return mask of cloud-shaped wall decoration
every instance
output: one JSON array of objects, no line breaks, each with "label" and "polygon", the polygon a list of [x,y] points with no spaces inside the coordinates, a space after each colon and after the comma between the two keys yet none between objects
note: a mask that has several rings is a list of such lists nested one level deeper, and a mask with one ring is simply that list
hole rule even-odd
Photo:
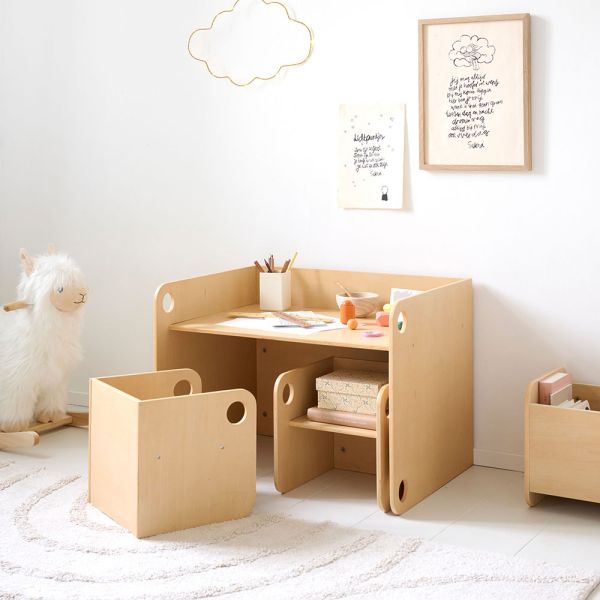
[{"label": "cloud-shaped wall decoration", "polygon": [[495,46],[489,45],[488,39],[472,35],[463,35],[453,43],[452,48],[449,53],[449,57],[453,62],[456,67],[471,67],[475,70],[479,70],[479,64],[492,62],[495,54]]},{"label": "cloud-shaped wall decoration", "polygon": [[302,64],[307,61],[312,52],[313,40],[312,32],[306,24],[291,17],[285,5],[275,0],[237,0],[231,9],[220,12],[212,20],[210,26],[199,28],[192,32],[188,41],[188,50],[192,58],[204,63],[210,74],[217,78],[227,79],[236,86],[246,86],[257,80],[271,80],[285,68]]}]

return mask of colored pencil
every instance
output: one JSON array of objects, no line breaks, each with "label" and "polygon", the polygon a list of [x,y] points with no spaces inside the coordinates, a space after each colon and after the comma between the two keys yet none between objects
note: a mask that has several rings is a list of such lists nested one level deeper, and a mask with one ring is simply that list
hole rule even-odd
[{"label": "colored pencil", "polygon": [[295,252],[294,256],[292,258],[290,263],[288,267],[288,270],[292,271],[291,270],[296,259],[298,254],[298,252]]}]

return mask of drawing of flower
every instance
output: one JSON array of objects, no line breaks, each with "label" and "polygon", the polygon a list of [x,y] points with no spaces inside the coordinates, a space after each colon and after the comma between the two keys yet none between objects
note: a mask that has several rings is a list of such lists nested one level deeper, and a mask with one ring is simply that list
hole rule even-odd
[{"label": "drawing of flower", "polygon": [[452,48],[449,53],[449,57],[456,67],[471,67],[475,70],[479,70],[479,64],[485,63],[488,64],[492,62],[495,54],[495,46],[489,45],[488,39],[479,37],[475,35],[470,36],[465,34],[453,43]]}]

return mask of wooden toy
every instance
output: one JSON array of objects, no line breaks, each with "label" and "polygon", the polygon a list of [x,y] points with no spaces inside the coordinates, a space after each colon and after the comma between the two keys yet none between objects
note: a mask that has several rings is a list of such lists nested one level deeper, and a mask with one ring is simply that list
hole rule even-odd
[{"label": "wooden toy", "polygon": [[[66,412],[68,396],[67,390],[69,375],[80,359],[81,308],[87,301],[87,291],[80,270],[71,258],[63,253],[58,253],[51,244],[47,254],[31,257],[24,248],[20,250],[20,257],[23,273],[18,289],[20,300],[4,305],[4,310],[12,314],[3,315],[0,327],[0,431],[7,433],[25,432],[22,436],[3,437],[0,446],[33,445],[40,440],[36,436],[38,432],[72,422]],[[36,423],[53,425],[41,429]]]},{"label": "wooden toy", "polygon": [[256,493],[256,401],[248,390],[238,389],[202,393],[202,383],[198,374],[189,368],[172,370],[102,378],[90,380],[89,501],[135,535],[141,537],[247,516],[252,510]]},{"label": "wooden toy", "polygon": [[38,445],[40,441],[40,434],[46,432],[65,426],[81,427],[84,428],[88,427],[88,412],[67,412],[64,417],[53,422],[45,423],[33,423],[27,427],[23,431],[6,433],[7,432],[0,432],[0,450],[10,450],[18,448],[32,447]]},{"label": "wooden toy", "polygon": [[352,318],[347,321],[347,327],[352,330],[353,330],[357,329],[358,325],[358,321],[356,318]]},{"label": "wooden toy", "polygon": [[[402,314],[403,327],[371,328],[380,337],[367,337],[345,328],[299,335],[284,327],[260,330],[220,325],[232,311],[258,312],[258,271],[254,266],[167,283],[158,288],[155,298],[155,369],[171,369],[189,366],[201,374],[205,390],[245,388],[257,396],[257,432],[274,436],[275,480],[278,491],[285,493],[334,467],[376,474],[381,508],[400,515],[473,464],[472,353],[472,285],[469,279],[295,268],[291,302],[294,307],[337,318],[339,311],[334,299],[338,288],[335,281],[343,281],[349,289],[368,289],[386,299],[393,287],[412,289],[422,292],[396,302],[389,318],[395,324]],[[389,400],[382,397],[377,431],[364,432],[355,428],[311,422],[305,417],[308,407],[316,404],[315,377],[333,369],[330,362],[284,379],[282,374],[334,357],[383,363],[389,374]],[[277,379],[277,398],[273,388]]]},{"label": "wooden toy", "polygon": [[378,331],[366,331],[361,334],[365,337],[373,338],[378,337],[382,337],[384,334],[382,332]]},{"label": "wooden toy", "polygon": [[376,314],[376,324],[382,327],[389,327],[389,321],[390,313],[385,311],[378,311]]},{"label": "wooden toy", "polygon": [[14,302],[8,303],[3,306],[3,310],[6,312],[10,312],[12,311],[24,309],[31,305],[24,301],[16,301]]},{"label": "wooden toy", "polygon": [[345,300],[339,304],[340,310],[340,316],[339,316],[341,324],[347,324],[349,320],[354,319],[356,314],[355,310],[355,306],[351,300]]},{"label": "wooden toy", "polygon": [[345,294],[337,294],[335,299],[340,309],[343,303],[349,300],[355,305],[355,316],[361,318],[367,317],[377,310],[379,294],[372,292],[353,292],[351,296]]}]

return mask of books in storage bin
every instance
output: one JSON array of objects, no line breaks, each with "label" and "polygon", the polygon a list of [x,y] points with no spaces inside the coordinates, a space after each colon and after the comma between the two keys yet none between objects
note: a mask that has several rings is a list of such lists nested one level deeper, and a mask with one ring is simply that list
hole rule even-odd
[{"label": "books in storage bin", "polygon": [[[572,377],[569,373],[559,372],[542,379],[539,383],[538,388],[538,402],[542,404],[551,405],[551,395],[564,390],[568,386],[572,386]],[[561,397],[560,393],[556,398]],[[563,397],[560,401],[561,403],[564,399]]]},{"label": "books in storage bin", "polygon": [[307,412],[307,418],[313,421],[338,425],[354,427],[365,429],[376,430],[376,417],[372,415],[325,409],[317,407],[310,407]]}]

